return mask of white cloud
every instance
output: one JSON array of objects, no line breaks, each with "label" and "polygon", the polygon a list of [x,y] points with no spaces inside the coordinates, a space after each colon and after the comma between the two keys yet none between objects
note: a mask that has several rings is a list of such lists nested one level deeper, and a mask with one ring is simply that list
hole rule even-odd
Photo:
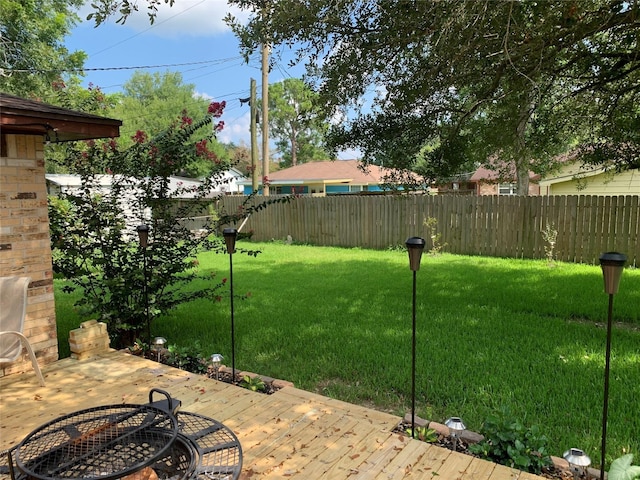
[{"label": "white cloud", "polygon": [[[249,16],[249,12],[244,12],[228,6],[226,0],[175,0],[173,6],[163,2],[158,4],[156,18],[152,26],[149,20],[146,0],[138,0],[138,12],[133,12],[126,21],[125,25],[137,32],[144,32],[161,37],[173,38],[178,36],[209,37],[228,32],[230,30],[223,20],[226,15],[230,13],[242,21],[246,20]],[[88,1],[79,11],[79,16],[84,19],[93,11]],[[108,22],[114,22],[120,17],[116,14]]]},{"label": "white cloud", "polygon": [[224,129],[217,135],[218,140],[224,143],[228,143],[232,142],[236,144],[241,144],[250,145],[250,112],[248,111],[241,116],[234,119],[226,119],[224,114],[221,120],[225,121]]}]

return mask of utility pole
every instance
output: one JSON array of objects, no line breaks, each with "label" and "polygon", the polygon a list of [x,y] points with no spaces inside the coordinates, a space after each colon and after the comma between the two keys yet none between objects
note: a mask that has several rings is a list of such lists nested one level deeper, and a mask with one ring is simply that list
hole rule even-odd
[{"label": "utility pole", "polygon": [[255,79],[251,78],[250,85],[250,112],[251,118],[250,125],[251,147],[252,182],[252,190],[255,194],[258,190],[258,154],[257,131],[257,127],[256,122],[257,118],[256,91],[256,83]]},{"label": "utility pole", "polygon": [[[262,134],[262,173],[263,179],[268,179],[269,171],[269,146],[268,101],[268,70],[269,44],[263,44],[262,49]],[[263,181],[263,196],[269,196],[270,192],[268,182]]]}]

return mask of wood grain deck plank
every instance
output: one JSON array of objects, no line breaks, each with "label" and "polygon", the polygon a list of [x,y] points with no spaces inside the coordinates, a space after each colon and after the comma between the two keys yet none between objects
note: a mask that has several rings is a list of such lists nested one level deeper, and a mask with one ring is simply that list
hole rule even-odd
[{"label": "wood grain deck plank", "polygon": [[438,478],[453,480],[462,480],[464,474],[474,457],[457,452],[450,452],[449,456],[445,460],[441,468],[437,470]]},{"label": "wood grain deck plank", "polygon": [[419,466],[423,457],[432,446],[427,443],[419,441],[409,441],[405,447],[386,465],[382,468],[380,472],[375,478],[381,480],[402,479],[409,475],[412,476],[421,470]]},{"label": "wood grain deck plank", "polygon": [[320,451],[315,459],[298,474],[290,478],[346,478],[355,471],[356,467],[360,464],[363,453],[367,451],[367,444],[376,431],[376,427],[358,422],[352,429],[346,432],[338,439],[334,442],[333,447],[330,451]]},{"label": "wood grain deck plank", "polygon": [[263,450],[248,468],[256,474],[272,476],[276,478],[284,476],[289,477],[300,472],[321,453],[332,450],[336,441],[358,423],[347,416],[327,415],[310,422],[293,435],[280,441],[272,441],[268,450]]},{"label": "wood grain deck plank", "polygon": [[484,480],[489,478],[495,468],[496,464],[482,459],[477,458],[473,458],[468,466],[462,476],[462,480]]},{"label": "wood grain deck plank", "polygon": [[364,480],[375,479],[379,472],[389,463],[390,463],[397,454],[404,449],[411,440],[409,437],[390,433],[387,438],[381,437],[376,437],[376,443],[372,444],[373,449],[370,455],[362,461],[354,471],[355,474],[353,478],[359,480]]},{"label": "wood grain deck plank", "polygon": [[488,480],[513,480],[518,479],[522,472],[518,470],[501,465],[496,465],[491,475],[489,476]]},{"label": "wood grain deck plank", "polygon": [[[436,477],[446,480],[532,480],[541,478],[414,440],[392,431],[400,421],[399,417],[290,387],[284,388],[272,395],[265,395],[120,352],[110,352],[91,359],[81,361],[65,359],[42,368],[48,385],[40,387],[32,371],[0,378],[0,450],[16,445],[29,433],[39,426],[65,414],[100,405],[131,403],[147,403],[150,388],[161,388],[182,402],[182,410],[209,416],[223,422],[236,433],[243,447],[244,456],[243,479],[269,478],[344,479],[396,479],[404,477],[432,480]],[[7,475],[0,475],[0,480],[8,479]]]}]

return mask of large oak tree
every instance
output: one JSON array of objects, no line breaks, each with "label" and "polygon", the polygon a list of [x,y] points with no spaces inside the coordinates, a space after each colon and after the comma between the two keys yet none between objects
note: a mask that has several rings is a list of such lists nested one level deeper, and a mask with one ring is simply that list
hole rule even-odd
[{"label": "large oak tree", "polygon": [[[280,0],[274,3],[261,0],[229,0],[230,4],[255,12],[246,25],[229,19],[247,54],[265,42],[297,50],[297,58],[307,64],[309,74],[315,79],[327,109],[352,107],[351,119],[330,132],[334,146],[361,148],[366,160],[412,168],[422,153],[422,174],[435,178],[453,173],[471,162],[487,163],[496,159],[518,173],[519,192],[527,192],[528,170],[545,173],[555,155],[579,144],[582,159],[621,168],[640,165],[640,8],[638,0],[518,1],[445,0],[441,1],[383,0]],[[373,91],[377,92],[372,109],[364,111],[356,106]]]}]

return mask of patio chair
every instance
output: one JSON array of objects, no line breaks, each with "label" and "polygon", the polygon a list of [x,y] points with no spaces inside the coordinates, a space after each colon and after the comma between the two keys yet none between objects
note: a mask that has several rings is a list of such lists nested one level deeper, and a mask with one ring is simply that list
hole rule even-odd
[{"label": "patio chair", "polygon": [[31,280],[29,277],[0,277],[0,367],[14,362],[22,356],[23,345],[28,353],[41,386],[45,386],[45,382],[32,347],[23,332],[26,311],[28,286]]}]

